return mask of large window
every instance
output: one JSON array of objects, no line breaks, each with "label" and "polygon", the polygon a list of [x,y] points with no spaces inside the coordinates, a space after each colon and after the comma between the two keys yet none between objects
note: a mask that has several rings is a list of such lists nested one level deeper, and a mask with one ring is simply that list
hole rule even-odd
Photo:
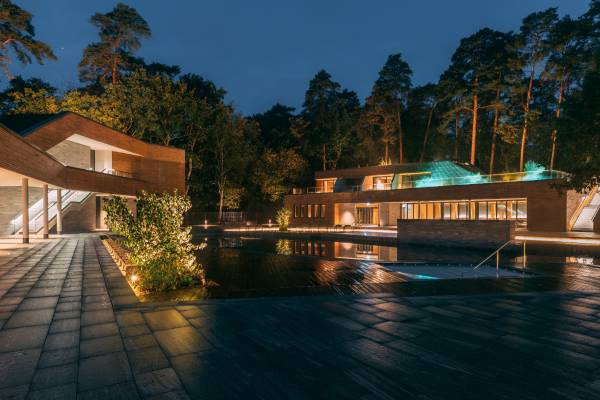
[{"label": "large window", "polygon": [[390,175],[386,175],[382,176],[374,176],[372,182],[372,189],[375,190],[384,190],[391,189],[391,185],[393,177]]},{"label": "large window", "polygon": [[515,199],[514,200],[472,201],[427,202],[402,203],[401,208],[401,219],[411,219],[430,220],[434,219],[453,220],[521,220],[523,221],[527,219],[527,200]]},{"label": "large window", "polygon": [[363,225],[371,225],[375,224],[375,208],[373,207],[357,207],[357,223]]}]

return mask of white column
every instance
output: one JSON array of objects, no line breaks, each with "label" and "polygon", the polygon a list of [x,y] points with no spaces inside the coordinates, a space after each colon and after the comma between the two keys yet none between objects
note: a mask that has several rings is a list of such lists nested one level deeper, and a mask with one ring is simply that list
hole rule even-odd
[{"label": "white column", "polygon": [[43,239],[47,239],[49,235],[48,236],[49,231],[48,226],[48,186],[47,184],[43,184]]},{"label": "white column", "polygon": [[28,207],[29,209],[28,200],[29,196],[28,195],[28,178],[22,178],[22,243],[29,243],[29,218]]},{"label": "white column", "polygon": [[62,191],[59,187],[59,189],[57,189],[57,206],[56,223],[56,227],[57,233],[58,235],[62,234]]}]

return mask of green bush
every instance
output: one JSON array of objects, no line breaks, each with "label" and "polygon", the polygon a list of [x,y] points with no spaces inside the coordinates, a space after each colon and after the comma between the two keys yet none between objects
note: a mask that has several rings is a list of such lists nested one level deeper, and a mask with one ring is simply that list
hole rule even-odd
[{"label": "green bush", "polygon": [[135,283],[141,290],[149,292],[156,292],[174,289],[198,283],[204,283],[204,276],[202,267],[196,260],[194,252],[197,248],[191,241],[191,227],[182,228],[183,215],[191,206],[189,199],[177,194],[164,193],[159,195],[142,192],[137,197],[137,214],[134,218],[128,209],[123,207],[124,199],[115,196],[105,204],[107,226],[116,233],[124,236],[125,245],[130,252],[129,259],[136,267],[137,279]]},{"label": "green bush", "polygon": [[110,198],[104,203],[103,208],[106,213],[105,223],[111,231],[126,238],[129,234],[129,230],[133,225],[133,217],[126,205],[127,203],[126,198],[115,196]]},{"label": "green bush", "polygon": [[284,207],[279,210],[278,211],[276,215],[276,221],[279,226],[279,230],[282,231],[287,231],[288,229],[291,216],[291,212],[288,208]]}]

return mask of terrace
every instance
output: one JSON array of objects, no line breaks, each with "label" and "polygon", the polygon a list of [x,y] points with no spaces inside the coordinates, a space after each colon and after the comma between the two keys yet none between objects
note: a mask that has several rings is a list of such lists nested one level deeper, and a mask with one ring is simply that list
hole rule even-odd
[{"label": "terrace", "polygon": [[497,183],[520,182],[548,180],[559,180],[568,178],[568,174],[561,171],[540,168],[523,172],[516,172],[493,174],[485,174],[469,172],[462,175],[446,175],[434,172],[406,173],[393,174],[389,180],[375,180],[380,177],[366,176],[362,178],[336,178],[334,185],[320,185],[304,188],[295,188],[291,191],[293,195],[324,193],[333,193],[379,191],[399,190],[419,188],[471,185]]}]

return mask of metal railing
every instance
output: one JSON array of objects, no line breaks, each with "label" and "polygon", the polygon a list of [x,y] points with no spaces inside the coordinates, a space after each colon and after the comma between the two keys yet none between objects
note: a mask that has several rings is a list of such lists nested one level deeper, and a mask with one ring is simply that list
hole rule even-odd
[{"label": "metal railing", "polygon": [[105,168],[99,172],[107,174],[122,177],[130,178],[134,178],[135,177],[132,173],[124,171],[114,169],[110,168]]},{"label": "metal railing", "polygon": [[[43,199],[40,199],[29,208],[29,229],[31,233],[38,233],[43,227]],[[83,202],[90,194],[90,192],[75,191],[71,190],[67,190],[63,192],[62,199],[62,208],[64,212],[71,204]],[[53,190],[48,193],[48,221],[52,220],[57,215],[58,211],[56,191]],[[19,233],[23,225],[23,219],[22,214],[18,214],[10,223],[12,235]]]},{"label": "metal railing", "polygon": [[[472,270],[477,270],[489,260],[495,256],[496,260],[496,270],[498,274],[500,263],[500,252],[514,241],[511,239],[502,245],[479,263]],[[527,264],[526,245],[526,241],[523,241],[523,255],[522,262],[523,260],[522,266],[524,272]]]}]

